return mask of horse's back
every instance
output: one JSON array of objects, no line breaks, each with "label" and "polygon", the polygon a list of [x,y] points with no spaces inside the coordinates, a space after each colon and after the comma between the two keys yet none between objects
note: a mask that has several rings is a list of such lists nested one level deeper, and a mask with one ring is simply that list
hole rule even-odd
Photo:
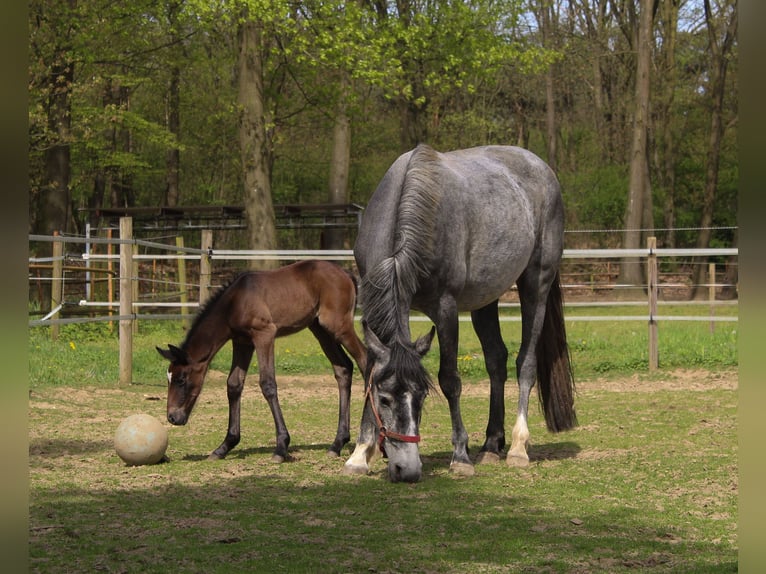
[{"label": "horse's back", "polygon": [[250,271],[242,273],[232,284],[228,298],[231,317],[245,325],[274,326],[279,336],[301,330],[314,320],[322,307],[331,307],[339,313],[352,313],[355,303],[355,284],[350,274],[332,262],[320,260],[304,260],[271,271]]},{"label": "horse's back", "polygon": [[[383,178],[368,204],[355,248],[355,254],[361,275],[388,258],[399,257],[399,264],[406,259],[419,258],[415,267],[421,275],[421,290],[412,298],[416,307],[427,307],[442,290],[451,290],[461,308],[468,310],[487,304],[511,287],[544,242],[560,250],[563,236],[563,209],[559,185],[555,175],[543,160],[527,150],[511,146],[485,146],[440,153],[426,146],[420,146],[396,160]],[[542,239],[543,234],[554,239]]]}]

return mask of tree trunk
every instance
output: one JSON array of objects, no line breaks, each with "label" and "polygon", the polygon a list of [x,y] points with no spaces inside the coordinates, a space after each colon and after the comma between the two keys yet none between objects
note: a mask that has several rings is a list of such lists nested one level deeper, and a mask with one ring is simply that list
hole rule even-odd
[{"label": "tree trunk", "polygon": [[[340,88],[333,133],[333,148],[330,169],[328,201],[332,204],[343,204],[348,202],[348,188],[350,164],[351,138],[351,129],[350,120],[348,116],[346,99],[348,90],[348,78],[345,73],[341,72]],[[344,249],[344,228],[326,228],[323,233],[322,244],[322,249]]]},{"label": "tree trunk", "polygon": [[[266,125],[267,121],[265,108],[262,51],[262,31],[260,23],[250,20],[246,20],[239,25],[238,84],[238,103],[240,107],[239,139],[243,176],[248,244],[249,248],[255,250],[274,250],[277,246],[275,218],[271,194],[271,174],[272,154],[269,143]],[[268,261],[250,261],[251,268],[265,269],[277,267],[276,263]]]},{"label": "tree trunk", "polygon": [[[546,71],[545,78],[546,122],[546,140],[547,162],[555,173],[558,171],[557,155],[557,134],[555,98],[554,67],[552,63]],[[542,1],[539,7],[538,21],[541,27],[543,46],[550,49],[554,36],[552,26],[552,7],[548,1]]]},{"label": "tree trunk", "polygon": [[662,40],[659,58],[660,71],[657,75],[659,81],[656,129],[658,143],[656,147],[658,151],[657,171],[664,194],[663,210],[664,214],[664,227],[667,229],[664,246],[673,249],[676,245],[675,223],[675,178],[676,150],[672,118],[677,76],[676,72],[675,53],[679,4],[679,0],[669,0],[661,4]]},{"label": "tree trunk", "polygon": [[[178,205],[180,194],[180,152],[179,147],[175,146],[166,152],[166,183],[165,204],[168,206],[174,206]],[[168,100],[167,123],[168,131],[174,135],[178,141],[180,134],[180,67],[174,66],[171,71],[171,76],[168,94]]]},{"label": "tree trunk", "polygon": [[[166,123],[168,131],[175,136],[177,142],[180,141],[180,89],[181,71],[179,66],[174,64],[170,70],[170,79],[168,87],[167,100]],[[166,175],[165,206],[178,206],[180,195],[180,149],[175,146],[166,152]],[[170,25],[172,42],[180,44],[180,35],[178,31],[178,15],[181,8],[181,1],[169,1],[167,7],[168,20]]]},{"label": "tree trunk", "polygon": [[[637,37],[637,67],[635,87],[635,98],[630,166],[628,203],[626,208],[623,247],[627,249],[635,249],[643,247],[642,242],[644,235],[642,231],[645,221],[647,203],[649,200],[650,188],[647,149],[650,90],[650,72],[652,41],[652,0],[640,0],[640,12]],[[644,284],[642,266],[638,258],[624,258],[621,263],[619,281],[621,285],[633,286],[626,289],[623,294],[627,297],[634,297]]]},{"label": "tree trunk", "polygon": [[[709,52],[711,60],[710,74],[711,119],[709,140],[706,161],[705,183],[699,233],[696,246],[701,249],[709,247],[712,231],[713,218],[720,161],[720,150],[725,128],[723,117],[723,109],[729,53],[737,33],[737,11],[736,0],[732,4],[731,18],[728,23],[720,23],[726,26],[723,37],[719,39],[720,31],[711,10],[709,0],[704,0],[705,16],[709,39]],[[692,299],[701,296],[704,290],[700,289],[704,281],[706,267],[701,260],[695,260],[691,295]]]},{"label": "tree trunk", "polygon": [[54,231],[67,232],[70,218],[71,202],[70,177],[71,166],[70,157],[71,122],[71,93],[74,76],[74,64],[67,49],[62,48],[57,51],[55,59],[50,68],[50,83],[48,87],[48,100],[47,105],[48,127],[53,136],[53,141],[44,154],[46,183],[42,188],[40,195],[40,215],[37,224],[37,233],[52,235]]}]

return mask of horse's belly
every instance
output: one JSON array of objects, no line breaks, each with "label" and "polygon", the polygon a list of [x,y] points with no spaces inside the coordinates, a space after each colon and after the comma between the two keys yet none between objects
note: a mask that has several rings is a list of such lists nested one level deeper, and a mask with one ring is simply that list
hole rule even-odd
[{"label": "horse's belly", "polygon": [[459,310],[466,311],[478,309],[496,300],[513,286],[528,264],[533,250],[533,245],[531,241],[517,243],[513,253],[501,258],[472,258],[467,261],[465,279],[462,289],[455,296]]}]

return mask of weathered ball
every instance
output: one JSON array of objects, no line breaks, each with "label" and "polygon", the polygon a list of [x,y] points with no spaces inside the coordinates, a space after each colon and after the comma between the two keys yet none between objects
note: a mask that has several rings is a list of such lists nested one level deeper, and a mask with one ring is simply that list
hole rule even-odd
[{"label": "weathered ball", "polygon": [[115,449],[119,457],[129,465],[136,466],[159,463],[162,459],[168,446],[168,431],[157,418],[147,414],[135,414],[127,417],[120,423],[115,433],[114,440]]}]

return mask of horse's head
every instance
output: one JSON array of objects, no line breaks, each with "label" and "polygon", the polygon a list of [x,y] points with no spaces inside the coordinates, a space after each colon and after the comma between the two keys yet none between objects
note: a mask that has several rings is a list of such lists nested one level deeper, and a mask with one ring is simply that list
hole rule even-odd
[{"label": "horse's head", "polygon": [[201,391],[207,364],[193,361],[185,350],[168,344],[168,349],[157,348],[158,353],[170,362],[167,373],[168,385],[167,408],[167,420],[174,425],[185,425]]},{"label": "horse's head", "polygon": [[368,349],[367,371],[366,376],[369,392],[368,396],[378,430],[380,446],[388,458],[388,473],[391,481],[417,482],[421,477],[422,465],[419,454],[418,443],[420,439],[419,428],[423,405],[428,392],[434,385],[421,363],[422,358],[430,348],[436,328],[413,343],[409,342],[394,341],[390,346],[383,344],[371,329],[365,324],[365,336]]}]

